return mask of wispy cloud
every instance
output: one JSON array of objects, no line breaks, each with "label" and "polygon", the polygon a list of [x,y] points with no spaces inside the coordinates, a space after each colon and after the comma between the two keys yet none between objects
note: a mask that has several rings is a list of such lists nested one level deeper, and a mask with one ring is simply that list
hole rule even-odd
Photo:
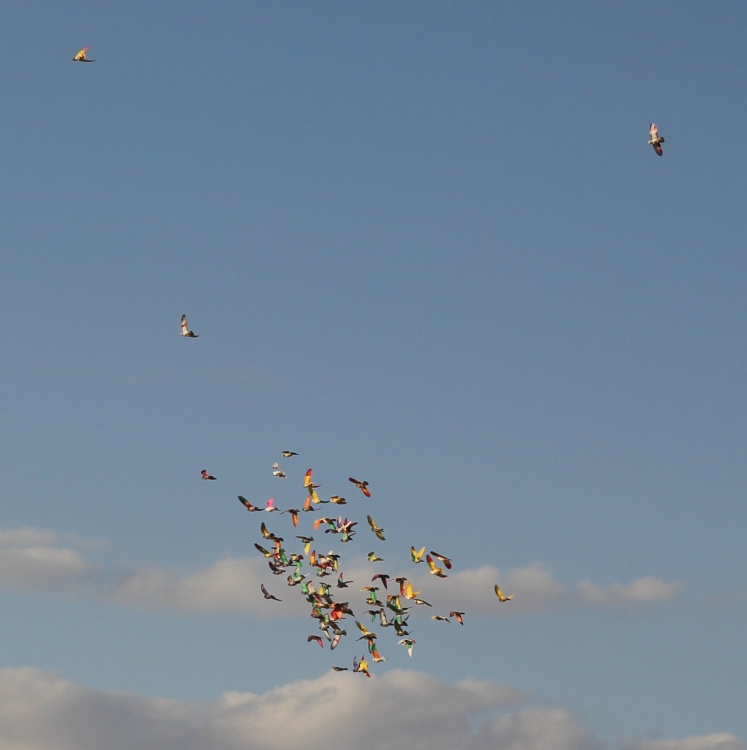
[{"label": "wispy cloud", "polygon": [[[17,750],[197,750],[286,750],[290,748],[321,750],[336,745],[353,750],[389,750],[394,747],[431,750],[603,750],[604,744],[569,712],[556,709],[520,707],[525,697],[516,689],[490,681],[465,680],[451,685],[419,672],[396,670],[369,679],[350,673],[328,673],[314,680],[294,682],[262,694],[230,692],[213,701],[185,702],[89,688],[47,672],[28,668],[0,669],[0,747]],[[727,733],[677,740],[629,741],[622,750],[745,750],[739,739]]]}]

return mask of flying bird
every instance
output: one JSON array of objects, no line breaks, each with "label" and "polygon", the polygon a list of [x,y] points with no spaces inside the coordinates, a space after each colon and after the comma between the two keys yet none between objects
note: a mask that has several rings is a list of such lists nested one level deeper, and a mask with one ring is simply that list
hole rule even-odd
[{"label": "flying bird", "polygon": [[275,507],[275,502],[272,498],[267,501],[266,506],[264,509],[267,512],[274,512],[279,510],[279,509]]},{"label": "flying bird", "polygon": [[86,55],[87,50],[89,50],[91,46],[87,46],[82,49],[73,57],[73,61],[82,62],[94,62],[94,60],[88,59]]},{"label": "flying bird", "polygon": [[374,520],[371,515],[367,515],[367,520],[372,531],[381,541],[385,541],[384,533],[384,529],[379,527]]},{"label": "flying bird", "polygon": [[464,626],[463,618],[464,612],[455,611],[451,611],[450,613],[449,611],[449,616],[454,618],[458,621],[460,625]]},{"label": "flying bird", "polygon": [[383,558],[377,557],[373,551],[369,553],[368,552],[367,558],[369,562],[374,562],[383,561]]},{"label": "flying bird", "polygon": [[244,497],[239,495],[238,498],[240,501],[246,508],[250,512],[257,512],[262,510],[262,509],[253,505]]},{"label": "flying bird", "polygon": [[407,649],[409,656],[412,657],[413,647],[417,641],[413,639],[406,638],[398,641],[398,645],[404,645]]},{"label": "flying bird", "polygon": [[261,584],[261,590],[266,600],[272,600],[280,602],[281,600],[276,597],[268,592],[264,585],[265,584]]},{"label": "flying bird", "polygon": [[439,615],[435,615],[431,616],[431,619],[437,621],[441,621],[450,622],[449,618]]},{"label": "flying bird", "polygon": [[298,527],[299,512],[301,511],[298,509],[292,508],[282,511],[281,510],[281,515],[287,513],[291,515],[292,522],[294,527]]},{"label": "flying bird", "polygon": [[655,123],[651,123],[650,128],[650,140],[647,142],[652,146],[654,150],[659,156],[663,156],[663,150],[661,144],[665,142],[665,139],[659,135],[658,129]]},{"label": "flying bird", "polygon": [[311,642],[313,641],[317,642],[319,646],[323,649],[324,645],[323,641],[321,637],[316,635],[309,635],[307,639],[307,642]]},{"label": "flying bird", "polygon": [[383,584],[385,589],[388,589],[387,582],[389,579],[391,577],[385,574],[380,573],[375,575],[371,578],[372,583],[375,580],[379,579],[382,583]]},{"label": "flying bird", "polygon": [[349,584],[354,582],[352,581],[347,581],[343,580],[343,575],[341,572],[338,577],[337,586],[339,588],[347,588]]},{"label": "flying bird", "polygon": [[337,672],[346,671],[350,671],[348,670],[350,669],[337,666],[332,666],[332,669]]},{"label": "flying bird", "polygon": [[339,504],[343,505],[346,504],[346,500],[344,497],[336,496],[338,495],[334,495],[330,497],[330,502],[334,504]]},{"label": "flying bird", "polygon": [[279,468],[279,466],[277,462],[276,461],[273,465],[272,470],[273,475],[279,478],[286,478],[286,474],[283,470]]},{"label": "flying bird", "polygon": [[414,563],[420,563],[423,561],[422,558],[425,552],[425,547],[421,548],[418,552],[415,549],[413,545],[411,548],[411,558]]},{"label": "flying bird", "polygon": [[199,336],[189,329],[186,315],[182,315],[181,320],[181,336],[195,338]]},{"label": "flying bird", "polygon": [[308,555],[310,547],[310,543],[314,541],[313,537],[297,536],[296,538],[300,539],[304,546],[304,554]]},{"label": "flying bird", "polygon": [[349,477],[349,481],[354,484],[358,488],[361,490],[366,497],[371,497],[371,493],[367,488],[369,483],[366,481],[362,482],[351,477]]},{"label": "flying bird", "polygon": [[439,559],[444,565],[448,569],[452,569],[452,564],[450,559],[432,550],[430,554]]},{"label": "flying bird", "polygon": [[290,457],[299,455],[298,453],[291,451],[284,450],[283,452],[282,450],[282,456],[286,458],[290,458]]},{"label": "flying bird", "polygon": [[509,596],[505,596],[497,584],[494,587],[495,593],[498,598],[500,602],[506,602],[512,599],[514,595],[513,594]]},{"label": "flying bird", "polygon": [[201,474],[201,478],[204,480],[214,480],[218,479],[216,477],[209,474],[208,474],[207,470],[202,469]]},{"label": "flying bird", "polygon": [[437,566],[433,559],[428,555],[426,555],[426,560],[430,570],[431,574],[441,578],[447,577],[443,572],[443,570]]}]

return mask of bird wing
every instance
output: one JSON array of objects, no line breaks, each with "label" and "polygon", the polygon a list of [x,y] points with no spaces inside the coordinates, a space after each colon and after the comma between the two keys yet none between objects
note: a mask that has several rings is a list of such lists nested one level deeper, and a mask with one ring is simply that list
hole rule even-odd
[{"label": "bird wing", "polygon": [[658,129],[655,123],[651,123],[650,128],[650,136],[651,140],[657,140],[659,136],[658,135]]},{"label": "bird wing", "polygon": [[440,560],[444,564],[447,569],[451,569],[452,565],[450,559],[432,550],[431,549],[431,554]]},{"label": "bird wing", "polygon": [[189,332],[189,329],[186,315],[182,315],[181,320],[181,327],[182,335],[186,336]]},{"label": "bird wing", "polygon": [[308,487],[311,484],[312,480],[312,469],[308,469],[305,475],[304,482],[304,487]]}]

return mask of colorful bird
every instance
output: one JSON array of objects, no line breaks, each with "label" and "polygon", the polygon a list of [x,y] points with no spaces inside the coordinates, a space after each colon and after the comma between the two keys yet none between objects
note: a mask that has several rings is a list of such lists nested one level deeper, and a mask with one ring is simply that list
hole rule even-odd
[{"label": "colorful bird", "polygon": [[661,144],[665,142],[665,139],[663,137],[659,136],[658,129],[655,123],[651,123],[650,128],[650,140],[647,142],[652,146],[654,150],[659,156],[663,156],[663,150]]},{"label": "colorful bird", "polygon": [[349,583],[350,584],[354,582],[352,581],[347,581],[343,580],[343,574],[341,573],[340,572],[337,583],[337,588],[347,588]]},{"label": "colorful bird", "polygon": [[377,557],[373,551],[369,553],[368,552],[367,558],[369,562],[374,562],[383,561],[383,558]]},{"label": "colorful bird", "polygon": [[[181,336],[186,337],[195,338],[199,336],[189,329],[186,315],[182,315],[181,320]],[[83,59],[82,62],[90,62],[87,60]],[[85,50],[82,50],[80,54],[85,52]]]},{"label": "colorful bird", "polygon": [[398,641],[398,645],[404,645],[407,649],[409,656],[412,657],[413,647],[416,643],[415,639],[406,638]]},{"label": "colorful bird", "polygon": [[272,468],[272,472],[275,477],[282,478],[286,478],[286,475],[283,470],[280,469],[278,464],[279,463],[275,462]]},{"label": "colorful bird", "polygon": [[291,451],[284,450],[283,452],[282,450],[282,456],[286,458],[290,458],[290,457],[299,455],[298,453]]},{"label": "colorful bird", "polygon": [[513,594],[509,596],[505,596],[497,584],[494,587],[495,593],[498,598],[500,602],[505,602],[509,601],[513,598]]},{"label": "colorful bird", "polygon": [[323,649],[324,645],[323,641],[321,637],[316,635],[309,635],[307,639],[307,642],[313,642],[311,641],[317,642],[319,646]]},{"label": "colorful bird", "polygon": [[460,625],[464,626],[463,618],[464,612],[455,611],[451,611],[450,613],[449,611],[449,616],[454,618],[458,621]]},{"label": "colorful bird", "polygon": [[431,574],[441,578],[447,577],[443,572],[442,568],[439,568],[430,556],[431,555],[426,555],[426,560],[428,564]]},{"label": "colorful bird", "polygon": [[439,559],[444,565],[448,569],[452,569],[452,564],[450,559],[432,550],[430,554]]},{"label": "colorful bird", "polygon": [[367,488],[369,483],[366,481],[362,482],[351,477],[349,477],[349,481],[362,491],[365,496],[371,498],[371,493]]},{"label": "colorful bird", "polygon": [[204,480],[214,480],[218,479],[216,477],[209,474],[208,474],[207,470],[202,469],[201,474],[201,478]]},{"label": "colorful bird", "polygon": [[385,541],[384,533],[384,529],[379,527],[374,520],[371,515],[368,515],[367,518],[368,523],[372,531],[381,541]]},{"label": "colorful bird", "polygon": [[304,545],[304,554],[308,555],[311,543],[314,541],[313,537],[297,536],[296,538],[301,540]]},{"label": "colorful bird", "polygon": [[345,498],[336,495],[332,495],[330,499],[330,502],[334,504],[338,504],[343,505],[347,502]]},{"label": "colorful bird", "polygon": [[254,545],[257,550],[265,557],[270,558],[274,556],[274,553],[270,552],[259,545],[259,544],[255,543]]},{"label": "colorful bird", "polygon": [[87,46],[82,49],[73,57],[73,61],[82,62],[94,62],[94,60],[88,59],[86,55],[87,50],[89,50],[91,46]]},{"label": "colorful bird", "polygon": [[384,586],[385,589],[388,589],[387,582],[389,579],[391,577],[385,574],[380,573],[375,575],[374,575],[371,580],[372,582],[377,579],[381,581]]},{"label": "colorful bird", "polygon": [[292,522],[294,527],[298,527],[299,512],[301,511],[298,509],[292,508],[282,511],[281,510],[281,515],[287,513],[291,515]]},{"label": "colorful bird", "polygon": [[244,505],[249,512],[257,512],[263,510],[260,508],[252,505],[247,499],[240,495],[238,497],[243,506]]},{"label": "colorful bird", "polygon": [[272,498],[267,501],[266,506],[263,511],[270,512],[274,512],[279,510],[279,509],[275,507],[275,502]]},{"label": "colorful bird", "polygon": [[422,558],[425,552],[425,547],[421,548],[418,552],[415,549],[413,545],[411,548],[411,557],[413,562],[417,564],[423,562]]},{"label": "colorful bird", "polygon": [[268,592],[264,585],[265,584],[261,584],[261,590],[265,599],[268,600],[272,600],[280,602],[281,600],[276,597]]}]

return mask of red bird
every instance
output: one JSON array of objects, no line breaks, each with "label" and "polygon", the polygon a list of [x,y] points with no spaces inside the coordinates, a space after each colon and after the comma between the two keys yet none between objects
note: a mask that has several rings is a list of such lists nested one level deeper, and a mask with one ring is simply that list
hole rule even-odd
[{"label": "red bird", "polygon": [[320,636],[314,635],[309,635],[307,639],[307,642],[311,642],[313,641],[317,642],[320,647],[324,649],[324,644],[322,639]]},{"label": "red bird", "polygon": [[365,496],[370,498],[372,493],[367,489],[368,485],[368,481],[364,481],[362,482],[351,477],[349,477],[349,481],[362,491]]},{"label": "red bird", "polygon": [[207,470],[202,470],[201,473],[201,478],[204,480],[216,480],[216,477],[208,474]]}]

